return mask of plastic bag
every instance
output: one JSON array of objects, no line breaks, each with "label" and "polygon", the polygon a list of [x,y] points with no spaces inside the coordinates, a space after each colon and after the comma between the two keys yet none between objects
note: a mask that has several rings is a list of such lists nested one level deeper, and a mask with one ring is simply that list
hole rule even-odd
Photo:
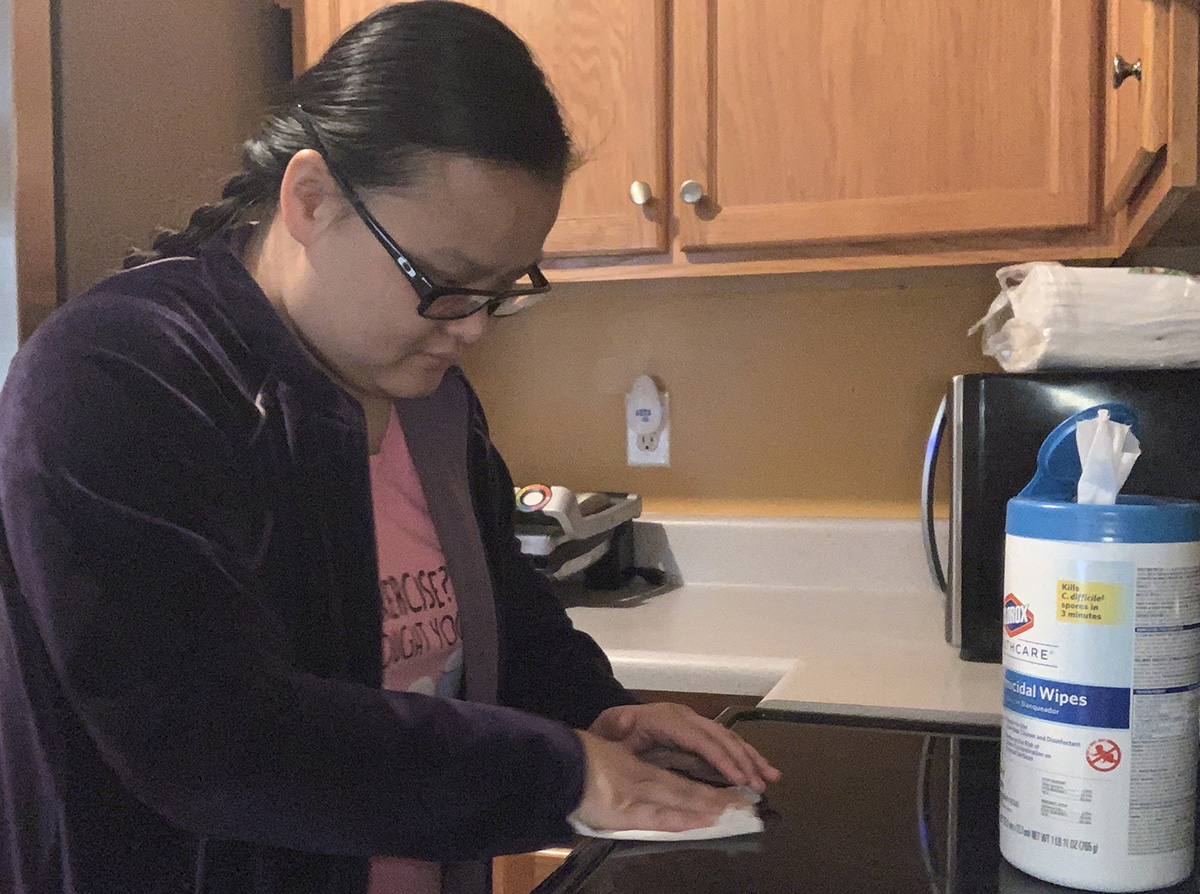
[{"label": "plastic bag", "polygon": [[982,319],[972,326],[967,335],[983,330],[983,354],[996,358],[1006,372],[1019,372],[1052,368],[1152,368],[1200,366],[1200,279],[1183,273],[1155,268],[1088,268],[1041,262],[1003,267],[996,273],[1002,289]]}]

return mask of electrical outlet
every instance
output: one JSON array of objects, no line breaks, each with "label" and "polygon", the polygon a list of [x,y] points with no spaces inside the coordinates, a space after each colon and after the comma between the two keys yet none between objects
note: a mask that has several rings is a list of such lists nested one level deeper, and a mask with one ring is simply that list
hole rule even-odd
[{"label": "electrical outlet", "polygon": [[669,395],[665,392],[659,394],[661,405],[661,421],[658,428],[650,432],[637,432],[631,427],[627,427],[627,464],[631,466],[669,466]]}]

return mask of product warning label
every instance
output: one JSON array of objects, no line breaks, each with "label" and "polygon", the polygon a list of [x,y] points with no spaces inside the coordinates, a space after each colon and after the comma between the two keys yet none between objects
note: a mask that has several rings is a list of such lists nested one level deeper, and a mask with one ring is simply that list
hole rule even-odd
[{"label": "product warning label", "polygon": [[1086,752],[1086,761],[1090,767],[1100,772],[1108,772],[1115,769],[1119,765],[1121,758],[1121,750],[1118,744],[1112,740],[1107,738],[1093,740],[1088,746]]},{"label": "product warning label", "polygon": [[1057,587],[1057,619],[1062,622],[1113,625],[1123,622],[1122,606],[1125,588],[1120,584],[1080,580],[1059,580]]}]

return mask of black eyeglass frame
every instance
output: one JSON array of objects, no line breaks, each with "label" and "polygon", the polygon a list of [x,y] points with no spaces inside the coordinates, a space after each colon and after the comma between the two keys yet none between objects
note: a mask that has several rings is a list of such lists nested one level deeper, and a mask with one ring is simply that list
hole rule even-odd
[{"label": "black eyeglass frame", "polygon": [[[417,314],[424,318],[436,320],[453,320],[466,318],[486,308],[489,315],[505,316],[524,308],[519,306],[507,314],[496,312],[504,303],[516,298],[546,294],[552,287],[536,263],[523,272],[530,277],[531,286],[504,290],[485,290],[454,286],[450,287],[436,284],[417,267],[367,208],[353,187],[332,162],[314,122],[302,107],[295,106],[296,119],[314,144],[313,148],[321,155],[331,176],[357,215],[403,273],[418,296]],[[458,295],[481,299],[478,304],[465,312],[442,315],[430,314],[429,310],[438,299],[447,295]]]}]

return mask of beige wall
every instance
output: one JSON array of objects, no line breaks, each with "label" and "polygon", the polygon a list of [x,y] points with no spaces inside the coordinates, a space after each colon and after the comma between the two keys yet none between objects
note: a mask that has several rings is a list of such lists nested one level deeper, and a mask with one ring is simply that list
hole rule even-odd
[{"label": "beige wall", "polygon": [[[965,332],[998,292],[992,269],[954,269],[562,285],[555,298],[518,317],[497,321],[466,367],[487,408],[494,436],[520,484],[536,481],[578,489],[639,492],[649,509],[698,513],[917,516],[923,449],[934,412],[951,374],[999,368]],[[642,372],[652,375],[671,395],[671,468],[629,468],[625,461],[623,395]]]},{"label": "beige wall", "polygon": [[76,293],[116,267],[129,247],[147,244],[157,226],[179,227],[197,204],[216,198],[225,179],[237,168],[240,143],[252,133],[276,86],[290,76],[290,33],[286,14],[270,0],[107,0],[107,2],[60,3],[62,187],[61,226],[64,254],[63,298]]}]

